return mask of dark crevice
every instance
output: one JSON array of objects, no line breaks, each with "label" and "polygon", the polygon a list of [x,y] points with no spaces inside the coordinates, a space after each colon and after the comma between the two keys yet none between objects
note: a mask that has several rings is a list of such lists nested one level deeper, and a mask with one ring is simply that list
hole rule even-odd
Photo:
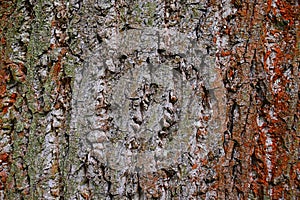
[{"label": "dark crevice", "polygon": [[237,108],[237,103],[235,102],[233,102],[233,106],[232,104],[230,111],[228,118],[229,118],[229,121],[227,125],[227,128],[231,135],[233,131],[234,121],[234,113]]}]

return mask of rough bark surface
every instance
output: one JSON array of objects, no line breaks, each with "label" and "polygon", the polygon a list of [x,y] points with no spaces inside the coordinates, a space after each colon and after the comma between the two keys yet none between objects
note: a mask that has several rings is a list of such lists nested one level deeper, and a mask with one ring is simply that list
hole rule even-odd
[{"label": "rough bark surface", "polygon": [[167,0],[147,1],[137,0],[121,1],[91,0],[65,1],[4,0],[0,2],[0,199],[296,199],[300,196],[299,99],[299,33],[299,2],[295,0],[257,0],[253,1],[227,0],[222,1],[206,0],[200,1],[196,0],[178,1]]}]

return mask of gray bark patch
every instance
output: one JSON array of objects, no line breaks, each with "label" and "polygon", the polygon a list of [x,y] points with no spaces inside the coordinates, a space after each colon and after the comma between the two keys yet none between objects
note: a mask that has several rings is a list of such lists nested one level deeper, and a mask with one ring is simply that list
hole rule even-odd
[{"label": "gray bark patch", "polygon": [[[221,116],[225,110],[224,97],[225,91],[219,74],[216,70],[214,63],[214,57],[207,55],[206,51],[193,36],[170,29],[163,30],[151,28],[141,30],[140,29],[132,28],[122,31],[111,30],[111,38],[104,38],[100,48],[93,52],[83,68],[77,70],[75,77],[73,96],[72,130],[81,138],[81,154],[88,154],[88,158],[96,160],[101,165],[115,171],[116,177],[120,177],[126,172],[144,174],[162,169],[176,168],[178,164],[182,162],[183,157],[198,148],[203,150],[203,157],[209,152],[221,146],[221,137],[225,122],[225,116]],[[202,136],[197,142],[197,131],[200,129],[206,130],[207,134]],[[201,120],[207,116],[208,122]]]}]

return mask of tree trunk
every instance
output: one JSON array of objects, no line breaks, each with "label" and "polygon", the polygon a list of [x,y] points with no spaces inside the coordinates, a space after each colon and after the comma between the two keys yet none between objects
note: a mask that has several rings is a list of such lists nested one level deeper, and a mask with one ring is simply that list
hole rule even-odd
[{"label": "tree trunk", "polygon": [[0,51],[0,199],[296,199],[300,196],[299,127],[299,2],[295,0],[242,1],[238,0],[217,1],[213,0],[163,1],[122,0],[110,1],[74,0],[66,1],[0,0]]}]

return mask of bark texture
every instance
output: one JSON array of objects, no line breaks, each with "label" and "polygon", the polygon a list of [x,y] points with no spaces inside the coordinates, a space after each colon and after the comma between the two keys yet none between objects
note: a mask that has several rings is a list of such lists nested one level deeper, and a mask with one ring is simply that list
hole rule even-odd
[{"label": "bark texture", "polygon": [[300,196],[299,99],[299,36],[299,2],[295,0],[226,0],[222,1],[206,0],[201,1],[195,0],[179,1],[167,0],[147,1],[137,0],[121,1],[92,0],[64,1],[5,0],[0,3],[0,199],[296,199]]}]

